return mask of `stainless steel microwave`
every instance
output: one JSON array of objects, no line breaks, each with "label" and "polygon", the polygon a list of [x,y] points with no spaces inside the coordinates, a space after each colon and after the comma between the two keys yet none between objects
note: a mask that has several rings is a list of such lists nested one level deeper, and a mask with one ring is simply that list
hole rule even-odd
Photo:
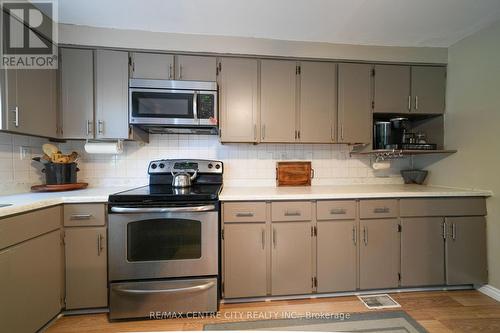
[{"label": "stainless steel microwave", "polygon": [[129,83],[129,103],[130,123],[155,132],[169,132],[161,129],[175,128],[186,129],[192,132],[198,129],[214,129],[218,128],[217,87],[217,82],[201,81],[157,80],[131,79]]}]

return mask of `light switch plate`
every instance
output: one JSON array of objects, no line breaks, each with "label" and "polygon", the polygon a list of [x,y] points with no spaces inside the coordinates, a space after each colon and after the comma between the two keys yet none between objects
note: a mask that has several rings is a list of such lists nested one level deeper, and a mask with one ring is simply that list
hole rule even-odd
[{"label": "light switch plate", "polygon": [[31,158],[31,148],[29,147],[24,146],[20,146],[20,159],[22,160],[26,160]]}]

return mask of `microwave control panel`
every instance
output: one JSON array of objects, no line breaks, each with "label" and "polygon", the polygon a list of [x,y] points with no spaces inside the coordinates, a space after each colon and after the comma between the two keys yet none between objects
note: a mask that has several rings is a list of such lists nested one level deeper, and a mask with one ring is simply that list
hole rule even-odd
[{"label": "microwave control panel", "polygon": [[214,111],[215,113],[215,103],[214,98],[216,97],[212,94],[198,94],[197,97],[197,117],[200,119],[209,119],[214,117],[215,116]]}]

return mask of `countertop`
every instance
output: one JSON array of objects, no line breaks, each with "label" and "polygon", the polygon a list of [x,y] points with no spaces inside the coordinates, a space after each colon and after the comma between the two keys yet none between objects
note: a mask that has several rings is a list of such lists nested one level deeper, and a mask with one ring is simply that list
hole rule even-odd
[{"label": "countertop", "polygon": [[437,197],[457,197],[480,196],[490,196],[494,194],[489,191],[476,190],[434,186],[410,185],[394,185],[349,185],[327,186],[293,187],[224,187],[220,197],[221,201],[274,200],[293,200],[348,199],[379,198]]},{"label": "countertop", "polygon": [[[491,196],[493,192],[487,191],[431,186],[410,185],[340,185],[334,186],[286,187],[224,187],[220,197],[220,201],[246,201],[269,200],[298,200],[343,199],[384,198],[425,197],[453,197],[476,196]],[[0,204],[13,204],[9,206],[0,208],[0,217],[21,213],[33,210],[65,203],[104,203],[108,201],[108,195],[133,188],[131,187],[112,187],[110,188],[92,188],[73,191],[45,193],[27,193],[4,196],[0,196]]]}]

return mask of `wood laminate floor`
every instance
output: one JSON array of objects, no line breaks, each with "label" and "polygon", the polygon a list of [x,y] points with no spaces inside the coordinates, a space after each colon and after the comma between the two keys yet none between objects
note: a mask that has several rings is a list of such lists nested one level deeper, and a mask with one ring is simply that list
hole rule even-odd
[{"label": "wood laminate floor", "polygon": [[[184,318],[157,320],[144,320],[109,322],[106,314],[97,314],[65,316],[59,319],[47,329],[46,333],[62,333],[83,332],[87,333],[108,332],[136,332],[186,330],[201,330],[204,324],[218,322],[254,320],[263,315],[272,316],[285,312],[297,314],[316,313],[350,313],[372,311],[378,310],[369,310],[354,296],[298,300],[276,301],[230,304],[221,304],[219,318]],[[424,292],[396,293],[391,295],[402,307],[395,310],[404,310],[430,332],[500,332],[500,303],[474,290],[468,291]]]}]

